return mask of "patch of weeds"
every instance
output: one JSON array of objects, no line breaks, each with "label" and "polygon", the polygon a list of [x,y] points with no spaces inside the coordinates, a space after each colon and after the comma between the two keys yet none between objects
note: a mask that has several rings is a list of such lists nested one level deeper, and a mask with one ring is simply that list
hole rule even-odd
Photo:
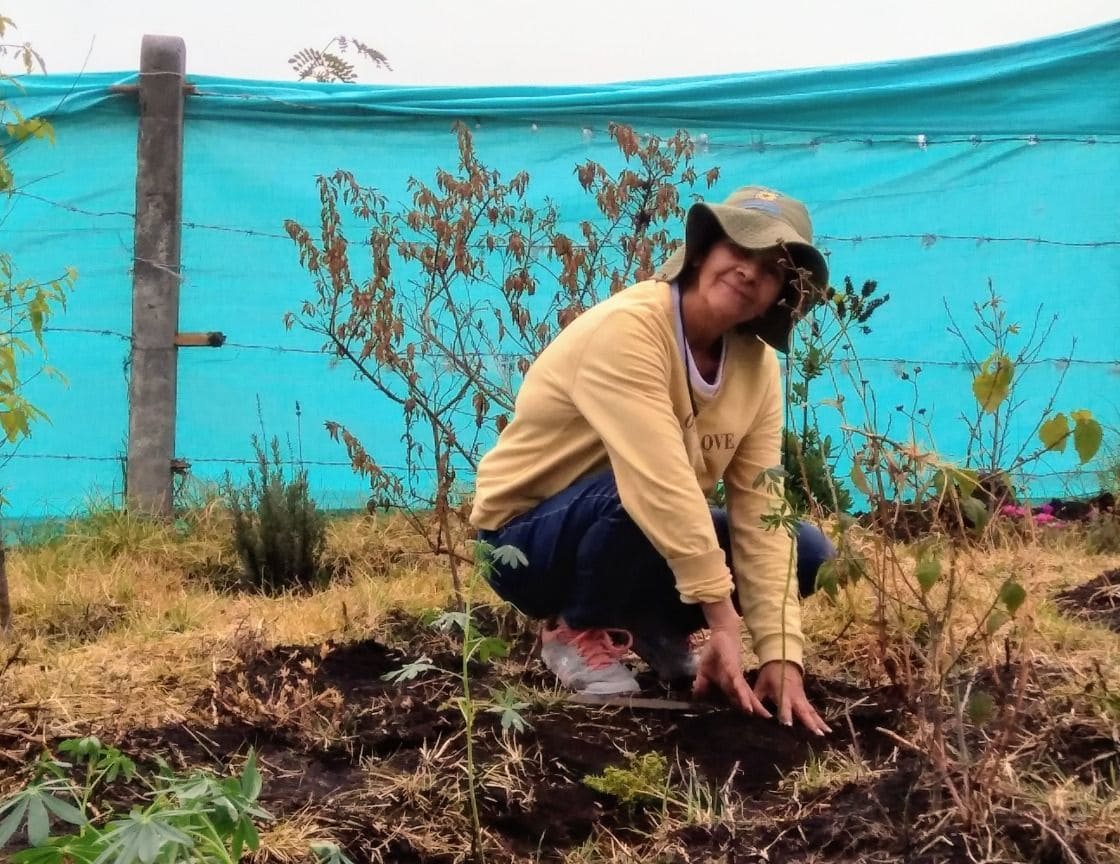
[{"label": "patch of weeds", "polygon": [[[96,737],[63,741],[58,750],[74,762],[45,757],[36,764],[32,781],[0,802],[0,847],[21,836],[26,840],[26,847],[7,858],[14,864],[46,864],[50,862],[113,862],[117,864],[149,864],[185,860],[208,864],[232,864],[260,847],[257,823],[272,817],[256,804],[263,786],[255,754],[251,751],[240,774],[222,778],[206,773],[178,776],[162,766],[156,774],[142,774],[131,760],[116,748],[103,746]],[[115,810],[106,788],[117,781],[143,786],[145,804],[133,806],[127,814]],[[80,782],[71,779],[71,769],[85,769]]]},{"label": "patch of weeds", "polygon": [[1115,554],[1120,553],[1120,517],[1115,514],[1102,515],[1090,522],[1086,529],[1085,540],[1088,551],[1093,554]]},{"label": "patch of weeds", "polygon": [[631,755],[624,766],[607,766],[601,775],[589,775],[583,778],[583,783],[593,790],[613,797],[620,803],[630,808],[651,804],[660,804],[664,802],[669,781],[668,761],[662,754],[655,752]]},{"label": "patch of weeds", "polygon": [[43,627],[44,635],[54,640],[59,640],[76,645],[88,644],[96,641],[125,623],[128,615],[128,608],[125,604],[111,601],[101,602],[74,602],[60,601],[52,607],[49,620]]},{"label": "patch of weeds", "polygon": [[840,752],[829,750],[820,754],[813,752],[805,764],[783,778],[782,785],[790,789],[793,795],[811,795],[849,783],[857,783],[871,778],[875,773],[864,761]]},{"label": "patch of weeds", "polygon": [[66,528],[66,537],[79,545],[85,553],[108,559],[159,551],[166,549],[169,538],[169,530],[163,523],[120,507],[107,498],[90,502],[85,515],[72,521]]},{"label": "patch of weeds", "polygon": [[333,573],[325,563],[326,523],[310,496],[307,472],[300,467],[289,480],[286,473],[278,439],[272,439],[269,451],[255,434],[251,440],[256,459],[255,465],[250,468],[247,487],[237,486],[228,473],[222,485],[233,519],[234,542],[241,565],[242,585],[271,594],[282,593],[288,590],[309,590],[327,585]]}]

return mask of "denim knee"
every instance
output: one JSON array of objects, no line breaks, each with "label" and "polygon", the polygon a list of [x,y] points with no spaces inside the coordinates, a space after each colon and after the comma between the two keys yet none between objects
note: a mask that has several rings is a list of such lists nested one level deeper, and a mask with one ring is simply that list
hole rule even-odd
[{"label": "denim knee", "polygon": [[797,541],[797,574],[800,596],[805,597],[815,592],[817,573],[824,562],[835,557],[837,553],[833,544],[819,528],[808,522],[800,521],[796,530]]}]

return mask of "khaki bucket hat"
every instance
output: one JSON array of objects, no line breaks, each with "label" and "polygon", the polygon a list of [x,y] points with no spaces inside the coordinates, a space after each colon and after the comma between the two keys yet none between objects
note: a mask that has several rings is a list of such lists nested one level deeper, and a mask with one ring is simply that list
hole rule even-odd
[{"label": "khaki bucket hat", "polygon": [[689,209],[686,219],[685,242],[653,276],[668,283],[678,280],[689,263],[698,263],[715,242],[726,238],[746,249],[758,251],[782,247],[788,251],[794,267],[778,302],[762,317],[741,326],[743,330],[756,335],[777,350],[787,352],[794,322],[812,305],[822,297],[828,286],[828,265],[823,255],[812,244],[812,224],[806,208],[801,202],[773,189],[759,186],[746,186],[737,190],[721,204],[698,202]]}]

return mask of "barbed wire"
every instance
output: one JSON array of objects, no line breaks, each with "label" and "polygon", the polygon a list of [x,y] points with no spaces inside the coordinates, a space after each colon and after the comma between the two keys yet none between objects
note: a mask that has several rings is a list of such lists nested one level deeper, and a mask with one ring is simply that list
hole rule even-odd
[{"label": "barbed wire", "polygon": [[1120,246],[1120,240],[1084,241],[1068,241],[1040,237],[1018,236],[993,236],[903,233],[889,234],[842,236],[834,235],[818,235],[819,241],[846,242],[857,244],[872,241],[895,240],[918,240],[927,247],[941,241],[965,241],[974,242],[978,245],[989,243],[1019,243],[1079,248],[1096,248]]},{"label": "barbed wire", "polygon": [[[108,462],[123,464],[128,460],[124,454],[113,456],[39,453],[12,453],[4,456],[5,460],[30,460],[103,463]],[[260,464],[258,459],[245,457],[220,457],[184,455],[177,457],[189,465],[235,465],[252,466]],[[1087,476],[1098,477],[1100,470],[1082,467],[1063,471],[1016,472],[1016,476],[1025,480],[1034,480],[1052,478]],[[350,460],[302,459],[297,457],[281,458],[281,464],[294,467],[354,468]],[[400,474],[415,473],[436,473],[436,468],[420,465],[410,466],[378,464],[381,470]],[[474,475],[469,468],[460,466],[456,472],[465,479]]]},{"label": "barbed wire", "polygon": [[[3,460],[38,460],[47,461],[104,463],[109,462],[123,464],[127,462],[127,456],[123,454],[113,456],[46,453],[16,453],[4,454]],[[175,457],[191,465],[259,465],[259,459],[244,457],[201,457],[187,455]],[[322,460],[291,458],[281,459],[282,464],[295,467],[303,466],[340,468],[353,468],[353,463],[348,460]],[[410,472],[435,473],[435,468],[422,466],[378,465],[383,471],[406,473]]]},{"label": "barbed wire", "polygon": [[[977,244],[1010,243],[1077,248],[1108,248],[1120,246],[1120,239],[1086,240],[1070,240],[1039,236],[980,234],[954,234],[931,232],[901,232],[863,235],[839,235],[819,234],[818,240],[824,242],[844,242],[856,245],[869,242],[907,240],[918,240],[927,248],[939,242],[968,242]],[[290,234],[264,229],[224,225],[186,220],[180,223],[183,229],[209,231],[273,240],[291,240]],[[12,194],[24,197],[71,212],[98,218],[108,216],[124,216],[135,221],[135,213],[126,211],[96,211],[15,189]],[[60,229],[24,229],[20,233],[58,234]],[[370,239],[360,238],[351,241],[350,246],[371,247]],[[572,242],[572,248],[584,250],[590,249],[587,243]],[[479,241],[471,247],[478,250],[488,249],[485,241]],[[551,251],[551,245],[543,245],[532,249],[537,252]],[[160,263],[140,258],[152,266],[163,267]],[[611,248],[618,245],[607,242],[599,245]]]},{"label": "barbed wire", "polygon": [[[881,357],[835,356],[828,361],[833,364],[849,363],[940,367],[970,369],[976,368],[976,364],[966,360],[949,360]],[[239,342],[226,340],[221,347],[273,352],[319,356],[327,358],[335,358],[333,353],[322,349]],[[1018,366],[1064,365],[1085,366],[1120,366],[1120,358],[1110,359],[1088,359],[1065,357],[1048,357],[1021,361]],[[123,332],[106,329],[48,326],[43,328],[45,333],[66,332],[102,336],[132,342],[132,336]],[[478,352],[465,352],[464,356],[476,359],[493,359],[501,361],[517,360],[530,355],[517,352]],[[166,346],[166,350],[178,350],[178,346]],[[160,350],[149,347],[145,350]]]}]

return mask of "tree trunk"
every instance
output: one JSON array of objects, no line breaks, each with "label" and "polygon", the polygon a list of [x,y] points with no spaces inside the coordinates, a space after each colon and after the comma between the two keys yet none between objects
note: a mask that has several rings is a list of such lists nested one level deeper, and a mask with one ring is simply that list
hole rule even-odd
[{"label": "tree trunk", "polygon": [[3,524],[0,520],[0,635],[6,635],[10,626],[11,610],[10,599],[6,567],[6,546],[3,534]]}]

